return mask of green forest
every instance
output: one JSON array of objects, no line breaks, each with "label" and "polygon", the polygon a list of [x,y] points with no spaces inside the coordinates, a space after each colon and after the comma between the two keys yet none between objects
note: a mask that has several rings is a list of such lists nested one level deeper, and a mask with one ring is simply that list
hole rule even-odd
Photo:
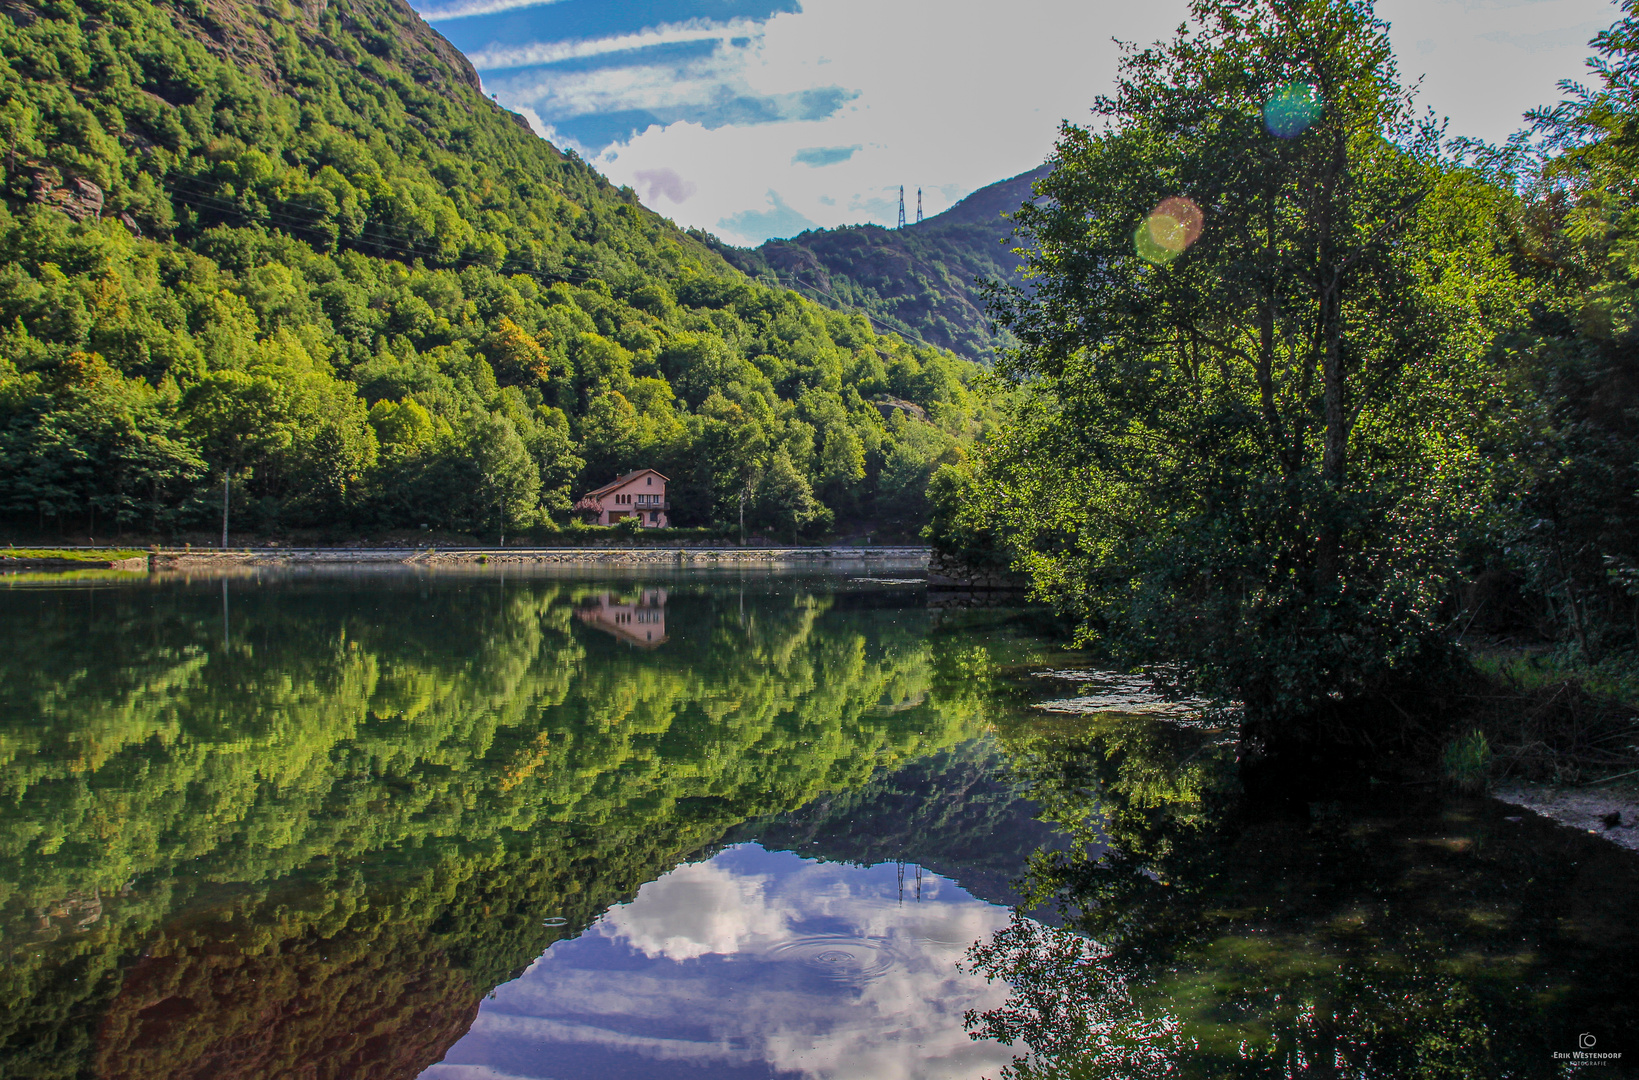
[{"label": "green forest", "polygon": [[[1008,408],[973,460],[939,471],[932,483],[935,543],[974,562],[1013,565],[1074,625],[1080,642],[1239,713],[1250,747],[1351,745],[1370,755],[1438,747],[1477,702],[1509,700],[1508,739],[1541,752],[1544,778],[1588,780],[1634,766],[1632,709],[1553,714],[1575,692],[1525,700],[1556,672],[1577,671],[1576,690],[1633,694],[1639,687],[1639,323],[1635,323],[1639,14],[1624,0],[1621,21],[1597,37],[1589,78],[1528,118],[1530,127],[1502,147],[1460,138],[1423,110],[1396,67],[1385,23],[1361,2],[1198,2],[1174,40],[1127,51],[1114,91],[1096,102],[1092,126],[1065,125],[1036,200],[1014,213],[1031,290],[1000,289],[993,310],[1019,342],[997,365]],[[1488,660],[1470,648],[1488,639],[1528,643],[1529,656]],[[1492,750],[1482,729],[1468,745],[1477,767]]]},{"label": "green forest", "polygon": [[876,331],[862,315],[830,311],[788,290],[754,283],[720,257],[484,97],[469,63],[398,0],[52,2],[0,4],[0,486],[0,519],[14,535],[169,539],[217,519],[225,480],[235,526],[259,534],[434,529],[485,537],[565,529],[578,494],[639,466],[668,474],[674,525],[739,524],[792,537],[856,528],[913,537],[927,516],[922,492],[937,466],[959,463],[993,420],[971,362]]},{"label": "green forest", "polygon": [[32,627],[39,649],[0,657],[0,776],[0,890],[5,968],[0,1044],[6,1077],[413,1076],[466,1030],[479,1000],[563,936],[578,934],[606,908],[745,821],[863,785],[878,770],[973,739],[985,726],[985,705],[929,645],[928,617],[890,606],[847,608],[845,597],[765,584],[734,594],[700,585],[671,587],[666,609],[679,632],[658,652],[635,652],[579,622],[575,613],[621,585],[455,575],[433,578],[143,584],[114,589],[13,586],[0,596],[7,623]]},{"label": "green forest", "polygon": [[939,215],[893,230],[871,225],[812,230],[787,239],[773,239],[750,251],[721,244],[707,234],[696,234],[704,242],[711,243],[732,263],[759,280],[795,289],[829,307],[867,313],[878,329],[902,333],[915,342],[948,349],[971,360],[993,364],[999,350],[1019,344],[1011,334],[996,325],[988,308],[985,289],[998,285],[1026,286],[1008,215],[1034,198],[1033,184],[1050,170],[1045,166],[979,189]]}]

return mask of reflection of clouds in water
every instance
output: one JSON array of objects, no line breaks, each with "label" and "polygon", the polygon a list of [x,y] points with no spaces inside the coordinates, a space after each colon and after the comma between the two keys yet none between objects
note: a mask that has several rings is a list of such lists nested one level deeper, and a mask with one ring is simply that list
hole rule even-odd
[{"label": "reflection of clouds in water", "polygon": [[425,1080],[481,1080],[501,1074],[464,1071],[479,1066],[503,1069],[503,1075],[552,1078],[668,1076],[664,1061],[714,1067],[716,1075],[776,1075],[843,1080],[926,1080],[994,1075],[1013,1057],[1008,1047],[969,1040],[962,1022],[965,1010],[999,1007],[1007,992],[958,966],[969,946],[1007,923],[1007,911],[976,900],[948,881],[924,875],[920,903],[910,887],[901,903],[894,868],[813,863],[746,844],[648,883],[630,903],[612,908],[595,933],[557,945],[483,1007],[470,1033]]},{"label": "reflection of clouds in water", "polygon": [[738,876],[712,862],[684,865],[643,887],[634,902],[611,907],[600,926],[607,936],[624,940],[647,957],[680,961],[709,954],[733,955],[750,945],[786,937],[789,911],[769,902],[764,893],[766,878],[759,876]]}]

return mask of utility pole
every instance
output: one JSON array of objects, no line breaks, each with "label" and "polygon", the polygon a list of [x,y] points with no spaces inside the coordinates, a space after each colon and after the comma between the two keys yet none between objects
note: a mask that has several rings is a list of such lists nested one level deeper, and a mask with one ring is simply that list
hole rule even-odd
[{"label": "utility pole", "polygon": [[917,192],[916,217],[916,221],[919,225],[923,220],[922,190],[919,186]]},{"label": "utility pole", "polygon": [[225,473],[224,480],[222,515],[222,541],[221,546],[223,550],[227,550],[228,544],[229,514],[229,503],[230,483],[229,476]]},{"label": "utility pole", "polygon": [[899,189],[898,220],[897,228],[903,228],[906,224],[906,213],[904,187],[902,184]]}]

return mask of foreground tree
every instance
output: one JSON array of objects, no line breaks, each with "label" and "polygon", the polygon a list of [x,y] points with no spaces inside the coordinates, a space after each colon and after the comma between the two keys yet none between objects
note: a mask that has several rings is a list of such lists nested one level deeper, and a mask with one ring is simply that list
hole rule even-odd
[{"label": "foreground tree", "polygon": [[1083,633],[1134,661],[1179,660],[1194,687],[1246,705],[1246,734],[1260,742],[1313,737],[1355,703],[1425,676],[1447,656],[1440,632],[1462,531],[1488,502],[1482,419],[1495,382],[1482,354],[1495,328],[1516,318],[1528,296],[1511,272],[1493,225],[1505,193],[1439,159],[1439,128],[1416,120],[1409,94],[1399,85],[1384,25],[1366,3],[1343,0],[1201,1],[1176,41],[1126,56],[1116,95],[1096,103],[1097,130],[1066,126],[1038,201],[1017,213],[1036,289],[997,297],[998,315],[1022,342],[1001,372],[1025,391],[1013,420],[984,458],[991,519],[1019,553],[1039,592],[1076,617]]}]

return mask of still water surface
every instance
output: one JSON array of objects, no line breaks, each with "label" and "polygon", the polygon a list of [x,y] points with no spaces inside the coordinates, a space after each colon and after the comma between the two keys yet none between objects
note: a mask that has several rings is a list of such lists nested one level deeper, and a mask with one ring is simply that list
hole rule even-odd
[{"label": "still water surface", "polygon": [[[1024,613],[931,611],[922,587],[841,576],[334,572],[214,578],[11,579],[0,588],[0,884],[6,966],[0,990],[0,1077],[466,1080],[687,1077],[894,1078],[1233,1076],[1569,1076],[1579,1038],[1633,1060],[1639,960],[1632,923],[1639,881],[1631,855],[1494,803],[1454,800],[1366,776],[1251,801],[1237,787],[1233,742],[1222,733],[1151,716],[1063,708],[1079,698],[1109,709],[1116,680],[1087,680],[1092,661],[1060,651]],[[1578,1075],[1631,1075],[1619,1059]]]}]

